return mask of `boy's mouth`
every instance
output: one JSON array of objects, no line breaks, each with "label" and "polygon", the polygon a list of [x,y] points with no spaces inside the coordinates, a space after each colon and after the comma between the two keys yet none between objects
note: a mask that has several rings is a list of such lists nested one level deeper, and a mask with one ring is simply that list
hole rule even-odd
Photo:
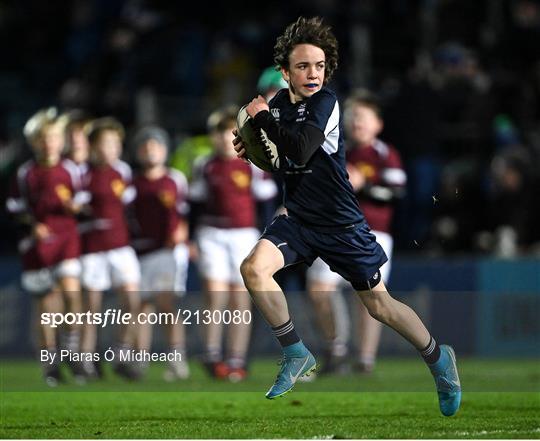
[{"label": "boy's mouth", "polygon": [[319,86],[318,84],[314,83],[308,83],[304,85],[304,87],[310,90],[316,90]]}]

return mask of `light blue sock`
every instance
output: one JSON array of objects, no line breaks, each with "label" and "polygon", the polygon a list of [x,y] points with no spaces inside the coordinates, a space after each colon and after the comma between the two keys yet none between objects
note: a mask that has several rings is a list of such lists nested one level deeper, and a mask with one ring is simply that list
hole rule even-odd
[{"label": "light blue sock", "polygon": [[291,345],[283,347],[283,352],[286,357],[291,358],[295,358],[302,357],[306,356],[309,351],[308,350],[305,346],[301,340],[300,341]]},{"label": "light blue sock", "polygon": [[445,351],[441,351],[441,354],[437,362],[436,362],[432,364],[428,364],[428,366],[432,373],[436,375],[442,373],[444,369],[448,364],[448,360],[449,356],[448,355]]}]

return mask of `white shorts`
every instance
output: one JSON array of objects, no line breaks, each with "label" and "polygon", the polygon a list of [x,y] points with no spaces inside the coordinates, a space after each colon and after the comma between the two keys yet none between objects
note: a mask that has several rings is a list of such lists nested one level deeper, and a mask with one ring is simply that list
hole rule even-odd
[{"label": "white shorts", "polygon": [[30,270],[22,272],[21,281],[22,287],[32,295],[39,295],[44,294],[52,290],[58,280],[65,277],[72,277],[79,278],[81,274],[81,263],[79,259],[74,258],[72,259],[67,259],[52,267],[44,268],[36,270]]},{"label": "white shorts", "polygon": [[243,285],[243,281],[240,271],[240,266],[243,260],[249,253],[258,241],[260,234],[256,228],[245,228],[225,229],[206,226],[198,228],[196,236],[200,255],[198,266],[202,278]]},{"label": "white shorts", "polygon": [[[332,271],[328,265],[321,259],[317,258],[310,267],[307,272],[307,281],[336,285],[340,284],[344,282],[343,278],[337,273]],[[389,233],[372,230],[371,232],[375,235],[377,242],[380,244],[389,259],[380,269],[382,281],[386,284],[388,281],[391,268],[391,262],[393,246],[393,238]]]},{"label": "white shorts", "polygon": [[140,289],[140,293],[141,299],[146,300],[152,298],[156,292],[173,292],[177,295],[181,296],[185,293],[189,260],[189,248],[184,244],[179,244],[173,249],[164,248],[151,252],[140,257],[141,278]]},{"label": "white shorts", "polygon": [[96,291],[104,291],[113,288],[119,287],[126,284],[134,284],[138,285],[140,282],[140,267],[134,250],[129,246],[96,253],[86,254],[81,256],[82,268],[82,286],[86,289]]}]

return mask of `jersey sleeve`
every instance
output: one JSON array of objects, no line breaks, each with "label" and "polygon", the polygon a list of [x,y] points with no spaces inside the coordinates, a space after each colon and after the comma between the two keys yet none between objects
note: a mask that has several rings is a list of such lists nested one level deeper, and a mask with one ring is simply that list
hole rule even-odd
[{"label": "jersey sleeve", "polygon": [[204,173],[205,166],[208,160],[207,158],[201,158],[196,160],[193,167],[192,179],[191,183],[189,187],[188,198],[189,200],[194,202],[201,203],[205,201],[208,197],[208,189]]},{"label": "jersey sleeve", "polygon": [[308,99],[306,107],[307,115],[305,123],[318,128],[326,136],[339,125],[339,105],[336,96],[327,89],[321,89],[321,90]]},{"label": "jersey sleeve", "polygon": [[391,147],[383,169],[381,175],[382,180],[385,184],[390,186],[401,187],[405,185],[407,180],[407,177],[402,164],[401,158],[398,151],[395,148]]},{"label": "jersey sleeve", "polygon": [[176,198],[175,209],[177,214],[184,217],[188,214],[189,209],[187,201],[189,190],[188,183],[187,179],[183,173],[177,170],[169,169],[168,175],[174,182],[176,186]]},{"label": "jersey sleeve", "polygon": [[8,192],[8,196],[6,200],[6,209],[10,214],[17,215],[24,214],[29,211],[29,207],[27,199],[24,195],[24,190],[20,187],[24,186],[24,182],[26,173],[24,166],[18,169],[16,174],[11,180]]},{"label": "jersey sleeve", "polygon": [[132,182],[133,179],[131,167],[124,161],[118,161],[114,166],[115,170],[120,174],[125,185],[125,189],[122,193],[121,199],[124,205],[128,205],[134,201],[136,197],[136,190]]}]

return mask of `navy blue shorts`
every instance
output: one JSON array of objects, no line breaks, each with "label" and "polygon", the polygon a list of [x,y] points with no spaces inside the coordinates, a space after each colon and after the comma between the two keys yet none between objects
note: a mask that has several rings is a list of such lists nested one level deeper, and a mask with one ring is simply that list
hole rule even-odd
[{"label": "navy blue shorts", "polygon": [[351,229],[336,233],[325,233],[314,231],[288,216],[280,215],[273,220],[266,228],[261,237],[270,241],[282,252],[285,262],[285,267],[303,262],[310,266],[318,256],[327,263],[332,271],[336,272],[352,284],[353,288],[360,290],[364,290],[374,286],[380,279],[379,269],[388,259],[381,246],[377,242],[365,221]]}]

